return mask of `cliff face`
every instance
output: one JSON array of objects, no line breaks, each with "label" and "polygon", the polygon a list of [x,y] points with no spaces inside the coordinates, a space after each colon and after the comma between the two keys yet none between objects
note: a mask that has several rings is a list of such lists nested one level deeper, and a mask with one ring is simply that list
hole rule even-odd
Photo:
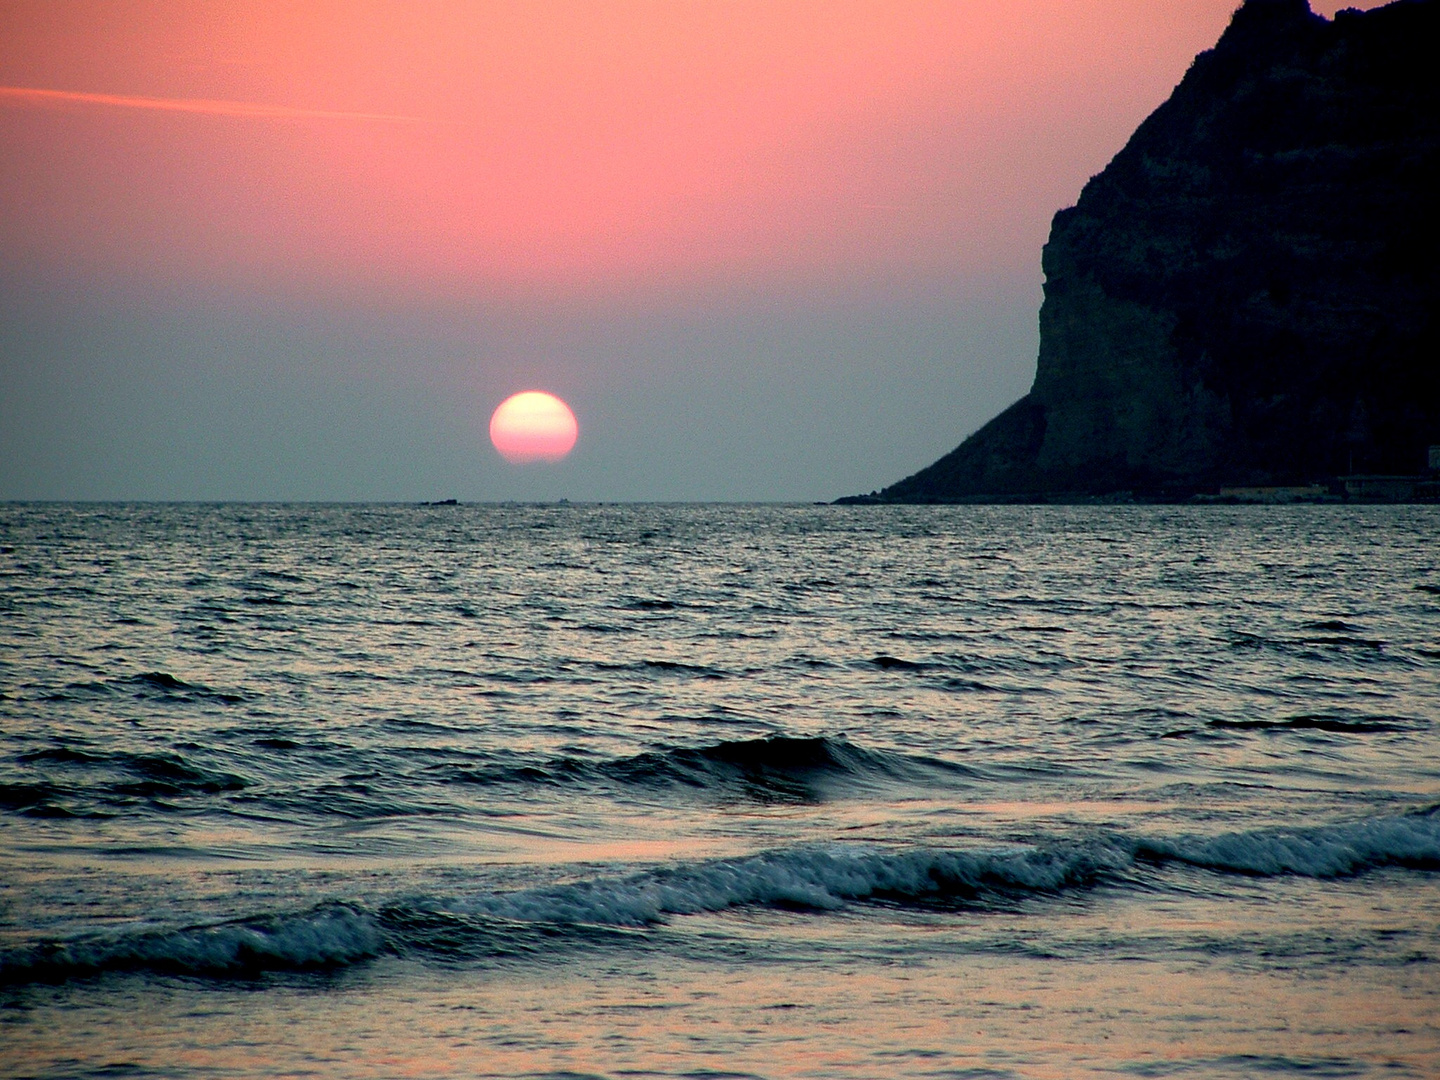
[{"label": "cliff face", "polygon": [[1325,481],[1351,471],[1418,473],[1428,444],[1440,443],[1440,229],[1440,77],[1440,0],[1403,0],[1366,13],[1342,12],[1332,23],[1311,13],[1305,0],[1247,0],[1215,48],[1199,56],[1170,99],[1145,121],[1108,167],[1086,185],[1075,207],[1057,213],[1042,260],[1046,278],[1036,379],[1030,393],[939,462],[864,501],[922,502],[1132,493],[1172,498],[1225,485],[1282,485]]}]

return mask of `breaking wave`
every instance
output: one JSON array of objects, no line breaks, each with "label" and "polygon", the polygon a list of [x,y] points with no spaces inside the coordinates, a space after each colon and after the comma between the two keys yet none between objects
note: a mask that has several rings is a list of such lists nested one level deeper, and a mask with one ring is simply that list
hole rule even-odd
[{"label": "breaking wave", "polygon": [[205,926],[139,931],[37,943],[0,953],[0,984],[52,981],[113,971],[139,971],[213,977],[247,977],[270,971],[303,971],[347,966],[386,954],[432,955],[450,960],[508,956],[541,956],[555,944],[591,930],[639,930],[680,917],[756,906],[822,913],[869,901],[908,906],[981,906],[1105,885],[1123,887],[1170,863],[1225,875],[1342,878],[1388,867],[1440,871],[1440,814],[1435,807],[1421,812],[1304,829],[1256,830],[1213,836],[1135,837],[1118,834],[986,850],[799,848],[653,868],[622,876],[602,877],[489,894],[392,899],[371,912],[354,903],[331,904],[296,914],[275,914]]},{"label": "breaking wave", "polygon": [[340,967],[379,955],[385,948],[385,935],[374,917],[349,905],[328,905],[300,915],[263,917],[204,926],[89,936],[65,941],[44,942],[0,953],[0,984],[53,981],[111,971],[141,971],[215,977],[253,976],[265,971],[298,971]]},{"label": "breaking wave", "polygon": [[921,903],[982,900],[987,896],[1054,893],[1108,879],[1118,881],[1147,864],[1179,863],[1217,872],[1264,876],[1345,877],[1392,865],[1427,871],[1440,869],[1440,814],[1429,812],[1300,830],[1261,830],[1211,837],[1137,838],[1115,835],[998,851],[797,849],[648,871],[627,877],[577,882],[478,898],[460,906],[459,910],[514,920],[630,926],[652,924],[669,916],[721,911],[731,907],[770,906],[823,911],[866,900]]},{"label": "breaking wave", "polygon": [[477,898],[455,905],[458,911],[517,921],[637,927],[657,923],[669,916],[711,913],[737,907],[771,907],[819,911],[836,910],[854,901],[879,900],[907,903],[976,899],[987,893],[1050,893],[1092,881],[1107,871],[1121,870],[1130,861],[1115,846],[1103,842],[1072,847],[991,852],[916,850],[903,852],[794,849],[647,871],[632,876],[576,882]]},{"label": "breaking wave", "polygon": [[1391,865],[1420,870],[1440,870],[1440,807],[1418,813],[1303,829],[1263,830],[1228,834],[1210,838],[1145,839],[1135,842],[1135,857],[1148,861],[1181,863],[1214,871],[1265,877],[1291,875],[1323,879],[1351,876]]}]

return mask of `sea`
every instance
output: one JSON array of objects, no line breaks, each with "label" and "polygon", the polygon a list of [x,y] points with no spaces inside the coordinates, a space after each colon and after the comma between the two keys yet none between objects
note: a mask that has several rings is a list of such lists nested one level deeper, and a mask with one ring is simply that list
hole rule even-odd
[{"label": "sea", "polygon": [[1440,506],[209,505],[12,503],[0,505],[0,1069],[4,1077],[1068,1078],[1072,1077],[1440,1077]]}]

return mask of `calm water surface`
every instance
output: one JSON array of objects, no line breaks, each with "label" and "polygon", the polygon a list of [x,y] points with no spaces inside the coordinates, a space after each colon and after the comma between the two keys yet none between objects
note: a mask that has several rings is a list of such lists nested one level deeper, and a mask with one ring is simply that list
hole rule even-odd
[{"label": "calm water surface", "polygon": [[1313,1077],[1440,1076],[1440,509],[1420,507],[1060,508],[164,506],[0,505],[0,1073],[6,1076]]}]

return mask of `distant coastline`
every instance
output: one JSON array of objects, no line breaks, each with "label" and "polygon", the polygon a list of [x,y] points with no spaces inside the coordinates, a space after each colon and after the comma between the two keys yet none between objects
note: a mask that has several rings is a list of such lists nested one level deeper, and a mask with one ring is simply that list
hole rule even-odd
[{"label": "distant coastline", "polygon": [[[958,495],[952,498],[914,499],[889,499],[880,491],[837,499],[834,505],[941,504],[961,504],[1146,505],[1165,504],[1186,505],[1415,504],[1440,504],[1440,468],[1417,475],[1351,475],[1337,477],[1327,483],[1263,486],[1226,486],[1212,492],[1158,494],[1125,490],[1100,493],[1056,492],[1020,492],[1009,494]],[[1440,446],[1430,448],[1439,457]]]}]

